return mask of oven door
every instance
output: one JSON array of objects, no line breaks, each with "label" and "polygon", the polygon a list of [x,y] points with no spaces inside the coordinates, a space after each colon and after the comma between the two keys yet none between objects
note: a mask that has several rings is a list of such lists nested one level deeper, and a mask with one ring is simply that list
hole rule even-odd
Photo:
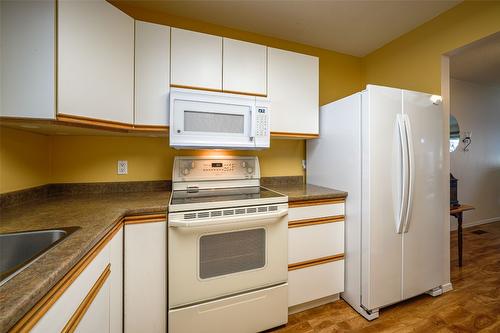
[{"label": "oven door", "polygon": [[279,284],[287,281],[287,242],[288,208],[287,204],[279,204],[277,210],[272,212],[226,217],[216,217],[194,220],[190,222],[182,218],[186,213],[169,213],[168,247],[169,281],[169,305],[170,309],[264,287]]},{"label": "oven door", "polygon": [[255,97],[249,98],[198,93],[172,92],[170,107],[171,111],[170,134],[170,146],[177,148],[255,148]]}]

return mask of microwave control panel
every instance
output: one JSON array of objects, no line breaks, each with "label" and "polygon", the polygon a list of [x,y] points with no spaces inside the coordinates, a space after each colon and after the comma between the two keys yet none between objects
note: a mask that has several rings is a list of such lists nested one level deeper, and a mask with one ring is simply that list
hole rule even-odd
[{"label": "microwave control panel", "polygon": [[269,130],[270,124],[268,112],[268,108],[266,107],[257,106],[256,109],[257,110],[256,115],[256,136],[267,136]]}]

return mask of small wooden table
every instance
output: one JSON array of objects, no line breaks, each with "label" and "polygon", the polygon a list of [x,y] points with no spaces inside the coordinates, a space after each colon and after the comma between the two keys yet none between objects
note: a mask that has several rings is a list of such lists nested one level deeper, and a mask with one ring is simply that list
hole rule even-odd
[{"label": "small wooden table", "polygon": [[458,207],[455,208],[450,210],[450,215],[455,217],[456,219],[457,217],[458,225],[458,230],[457,228],[458,236],[458,245],[459,265],[461,268],[462,264],[462,259],[463,241],[462,226],[463,216],[463,212],[466,211],[473,210],[476,208],[470,205],[463,204]]}]

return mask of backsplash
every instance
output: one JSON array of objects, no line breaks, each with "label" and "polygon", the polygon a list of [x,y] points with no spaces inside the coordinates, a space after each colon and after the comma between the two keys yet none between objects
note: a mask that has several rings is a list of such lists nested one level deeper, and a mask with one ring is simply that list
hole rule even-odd
[{"label": "backsplash", "polygon": [[[177,150],[169,148],[168,139],[160,137],[85,136],[48,136],[9,128],[1,127],[0,154],[1,179],[0,184],[0,193],[10,192],[51,183],[133,182],[138,181],[158,181],[171,179],[173,157],[179,155],[255,155],[259,157],[263,177],[286,176],[304,176],[301,163],[305,156],[305,140],[271,140],[271,148],[259,151],[195,150]],[[128,175],[117,175],[117,160],[128,160]]]}]

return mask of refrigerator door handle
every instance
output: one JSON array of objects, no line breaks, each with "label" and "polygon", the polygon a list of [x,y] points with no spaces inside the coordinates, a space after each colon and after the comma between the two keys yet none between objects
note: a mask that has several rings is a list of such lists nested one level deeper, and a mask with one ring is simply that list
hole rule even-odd
[{"label": "refrigerator door handle", "polygon": [[415,179],[415,163],[414,152],[411,127],[409,116],[405,114],[403,118],[407,148],[407,153],[408,173],[407,200],[403,231],[404,233],[408,232],[410,224],[413,203]]},{"label": "refrigerator door handle", "polygon": [[398,139],[397,141],[400,154],[399,153],[400,160],[394,162],[398,164],[399,171],[398,174],[399,176],[397,180],[398,183],[395,190],[399,193],[395,206],[395,208],[397,204],[400,207],[395,215],[396,225],[396,233],[401,234],[404,230],[403,226],[404,226],[405,217],[407,200],[408,168],[407,161],[408,161],[407,156],[408,153],[407,148],[406,138],[402,116],[398,114],[396,119],[397,133]]}]

